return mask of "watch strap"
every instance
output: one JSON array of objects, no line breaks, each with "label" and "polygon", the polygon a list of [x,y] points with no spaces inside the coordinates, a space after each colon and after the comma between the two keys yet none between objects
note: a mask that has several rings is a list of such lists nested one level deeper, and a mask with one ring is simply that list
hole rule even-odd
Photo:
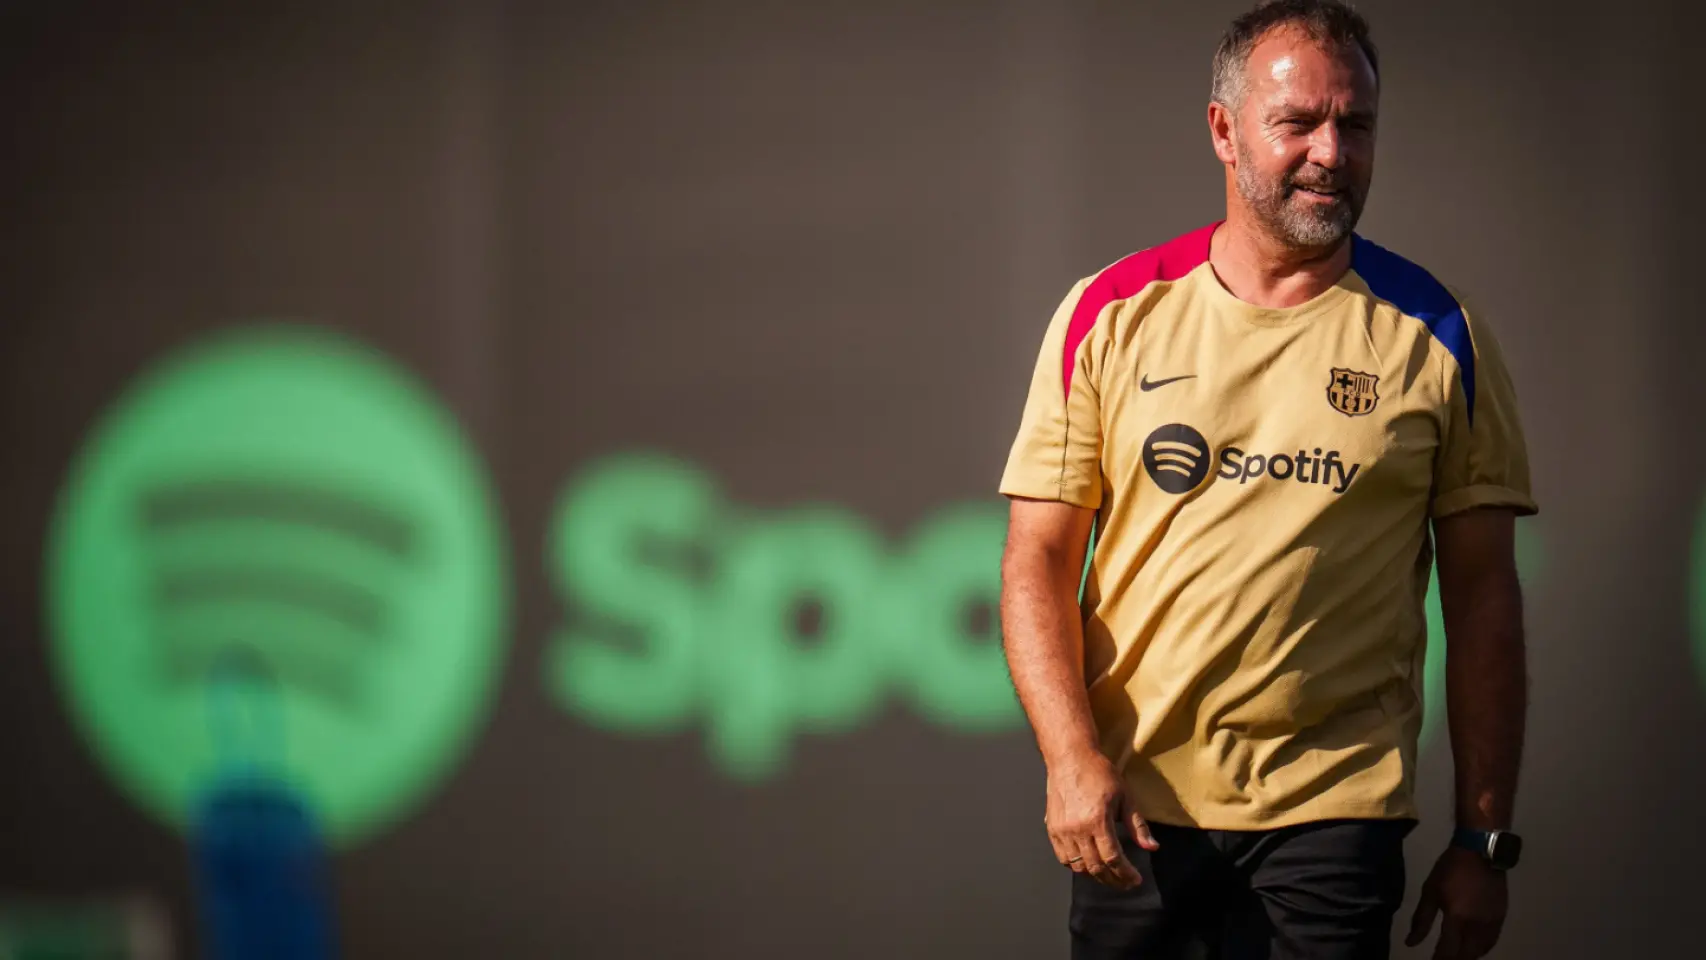
[{"label": "watch strap", "polygon": [[1487,864],[1498,870],[1507,870],[1516,865],[1521,855],[1522,841],[1520,836],[1509,830],[1482,830],[1459,827],[1453,833],[1452,843],[1477,854]]},{"label": "watch strap", "polygon": [[1482,830],[1465,827],[1456,827],[1452,837],[1452,844],[1478,854],[1485,860],[1490,862],[1492,858],[1492,851],[1493,831]]}]

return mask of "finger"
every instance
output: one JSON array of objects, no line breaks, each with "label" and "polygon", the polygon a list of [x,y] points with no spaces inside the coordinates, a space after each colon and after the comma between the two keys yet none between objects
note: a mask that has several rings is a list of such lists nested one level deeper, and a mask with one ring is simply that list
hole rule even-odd
[{"label": "finger", "polygon": [[1425,886],[1412,918],[1409,930],[1404,942],[1406,946],[1414,947],[1424,941],[1431,931],[1438,909],[1437,899],[1431,885]]},{"label": "finger", "polygon": [[1128,822],[1132,835],[1138,844],[1146,850],[1153,851],[1159,849],[1159,843],[1155,840],[1147,822],[1135,808],[1128,798],[1122,801],[1122,811],[1124,819]]},{"label": "finger", "polygon": [[1070,851],[1067,866],[1076,873],[1094,874],[1101,869],[1099,858],[1093,844],[1077,836],[1067,836],[1066,845]]},{"label": "finger", "polygon": [[1064,866],[1070,866],[1068,860],[1075,855],[1074,849],[1051,829],[1047,833],[1048,839],[1057,862]]},{"label": "finger", "polygon": [[1057,859],[1067,868],[1079,873],[1086,872],[1086,858],[1080,842],[1075,833],[1068,829],[1063,828],[1057,831],[1051,829],[1051,840],[1057,852]]},{"label": "finger", "polygon": [[1104,820],[1098,827],[1092,838],[1100,862],[1107,871],[1097,878],[1118,889],[1130,889],[1141,883],[1141,878],[1135,867],[1126,856],[1113,830],[1111,820]]},{"label": "finger", "polygon": [[1464,960],[1463,943],[1463,926],[1461,922],[1448,915],[1442,920],[1439,940],[1433,955],[1434,960]]}]

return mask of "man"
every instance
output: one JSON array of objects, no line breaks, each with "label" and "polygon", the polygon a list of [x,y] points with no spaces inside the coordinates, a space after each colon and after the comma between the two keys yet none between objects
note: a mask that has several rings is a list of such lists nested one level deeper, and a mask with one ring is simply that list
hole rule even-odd
[{"label": "man", "polygon": [[1428,876],[1408,939],[1418,944],[1443,914],[1435,957],[1479,958],[1498,940],[1518,838],[1510,833],[1527,689],[1513,518],[1535,512],[1514,391],[1486,321],[1423,269],[1353,233],[1371,182],[1378,89],[1377,57],[1364,20],[1335,0],[1281,0],[1234,21],[1216,54],[1209,128],[1226,180],[1226,219],[1122,260],[1075,285],[1050,324],[1000,489],[1012,499],[1001,611],[1010,670],[1047,766],[1046,830],[1060,862],[1074,871],[1069,925],[1075,958],[1193,956],[1333,959],[1385,957],[1405,884],[1402,843],[1415,822],[1414,782],[1426,632],[1423,603],[1436,553],[1446,627],[1448,720],[1456,768],[1456,837]]}]

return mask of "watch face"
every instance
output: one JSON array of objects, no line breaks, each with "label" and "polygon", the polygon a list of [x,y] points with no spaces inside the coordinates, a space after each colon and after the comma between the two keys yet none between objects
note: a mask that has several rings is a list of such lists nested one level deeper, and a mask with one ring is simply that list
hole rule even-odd
[{"label": "watch face", "polygon": [[1520,858],[1522,843],[1521,838],[1515,834],[1503,832],[1496,834],[1491,844],[1491,850],[1490,859],[1493,866],[1499,869],[1509,869],[1515,866]]}]

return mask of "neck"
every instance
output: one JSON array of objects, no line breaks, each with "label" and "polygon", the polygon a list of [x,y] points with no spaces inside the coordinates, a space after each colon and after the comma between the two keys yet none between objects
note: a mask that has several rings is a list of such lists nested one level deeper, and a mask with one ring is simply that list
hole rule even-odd
[{"label": "neck", "polygon": [[1210,264],[1222,284],[1239,299],[1260,307],[1286,308],[1307,302],[1336,284],[1351,266],[1351,246],[1348,239],[1324,248],[1301,248],[1287,244],[1274,237],[1258,223],[1241,204],[1229,202],[1227,220],[1215,231],[1210,244]]}]

